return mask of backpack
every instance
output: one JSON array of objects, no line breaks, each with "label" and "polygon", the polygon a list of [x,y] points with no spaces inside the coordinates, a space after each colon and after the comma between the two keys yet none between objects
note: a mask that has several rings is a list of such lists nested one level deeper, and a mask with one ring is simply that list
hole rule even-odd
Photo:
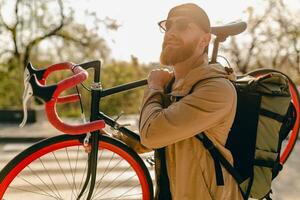
[{"label": "backpack", "polygon": [[[274,72],[257,77],[253,77],[248,75],[239,77],[236,81],[232,82],[235,87],[237,94],[237,106],[236,115],[226,143],[225,147],[231,151],[234,161],[233,167],[218,150],[210,139],[203,132],[196,136],[210,153],[214,160],[216,177],[218,186],[224,184],[221,165],[232,175],[237,182],[244,199],[252,198],[259,199],[270,199],[271,187],[271,182],[278,174],[282,167],[280,160],[280,153],[282,143],[292,129],[296,120],[296,110],[294,106],[291,102],[291,97],[289,87],[289,83],[287,77],[280,73]],[[192,88],[190,92],[191,93],[197,82]]]}]

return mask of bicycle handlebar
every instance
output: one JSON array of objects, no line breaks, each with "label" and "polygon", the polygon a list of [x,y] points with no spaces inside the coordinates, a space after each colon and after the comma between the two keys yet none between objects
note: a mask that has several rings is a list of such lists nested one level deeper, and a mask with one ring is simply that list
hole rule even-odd
[{"label": "bicycle handlebar", "polygon": [[[56,103],[60,103],[73,102],[79,100],[79,94],[74,94],[62,97],[58,97],[62,92],[73,87],[87,79],[88,75],[87,71],[82,68],[78,65],[75,65],[69,62],[65,62],[52,65],[45,70],[43,74],[42,79],[37,80],[35,73],[30,79],[31,86],[33,95],[38,96],[42,98],[46,101],[45,106],[46,114],[50,123],[56,128],[61,131],[68,134],[80,134],[97,130],[104,128],[105,124],[103,120],[98,120],[84,124],[77,125],[73,125],[67,124],[62,121],[58,115],[56,111]],[[52,72],[60,70],[65,70],[68,69],[70,70],[75,74],[57,83],[57,85],[47,86],[45,84],[47,78]],[[50,93],[50,97],[46,98],[44,94]]]}]

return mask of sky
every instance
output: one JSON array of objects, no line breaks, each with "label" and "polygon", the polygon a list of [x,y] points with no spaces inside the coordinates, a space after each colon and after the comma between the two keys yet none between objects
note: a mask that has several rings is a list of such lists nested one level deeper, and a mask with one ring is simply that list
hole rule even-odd
[{"label": "sky", "polygon": [[[224,1],[218,0],[140,0],[68,0],[67,3],[74,8],[76,20],[80,23],[91,24],[84,15],[84,11],[96,12],[99,17],[103,19],[106,17],[116,19],[121,26],[117,31],[106,30],[103,26],[99,31],[99,35],[104,38],[108,46],[111,50],[111,59],[130,61],[132,55],[138,57],[139,61],[143,63],[158,62],[161,49],[162,40],[164,35],[160,31],[156,23],[166,18],[169,10],[173,7],[180,4],[189,2],[196,3],[206,11],[210,19],[212,26],[217,25],[224,24],[239,20],[247,20],[247,17],[245,13],[246,8],[250,6],[254,7],[256,13],[261,13],[264,9],[264,0],[228,0]],[[300,0],[289,0],[284,2],[292,8],[298,8],[300,5]],[[12,13],[4,13],[9,20]],[[241,33],[238,37],[244,37]]]},{"label": "sky", "polygon": [[173,0],[163,1],[154,0],[150,1],[142,0],[91,0],[81,1],[72,1],[71,6],[75,8],[77,15],[82,22],[85,23],[83,15],[80,11],[86,9],[90,11],[96,11],[101,18],[109,17],[117,20],[121,27],[116,31],[110,31],[103,29],[101,29],[99,34],[105,39],[112,52],[111,53],[111,57],[117,60],[124,60],[129,61],[132,55],[138,57],[139,61],[143,63],[158,62],[160,53],[163,36],[158,27],[157,22],[166,18],[168,11],[173,7],[180,4],[190,2],[196,3],[206,11],[211,21],[212,26],[226,23],[247,18],[244,11],[248,6],[260,5],[262,4],[257,4],[259,0],[244,1],[240,0],[228,0],[224,1],[216,0],[201,0],[195,1]]}]

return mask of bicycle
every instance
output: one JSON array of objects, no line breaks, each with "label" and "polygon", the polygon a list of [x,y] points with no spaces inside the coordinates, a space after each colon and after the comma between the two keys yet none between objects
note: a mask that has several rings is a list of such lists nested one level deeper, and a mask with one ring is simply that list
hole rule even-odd
[{"label": "bicycle", "polygon": [[[101,64],[100,60],[79,64],[65,63],[55,64],[45,69],[37,70],[29,63],[24,73],[25,86],[24,97],[24,111],[26,119],[26,102],[30,96],[37,96],[44,100],[46,112],[50,123],[59,130],[67,134],[45,139],[33,145],[19,154],[6,165],[0,173],[0,199],[20,199],[27,193],[31,199],[48,199],[96,199],[141,199],[146,200],[153,199],[153,185],[149,171],[140,156],[124,143],[110,136],[103,135],[100,131],[106,124],[129,137],[140,140],[138,134],[123,126],[113,119],[101,112],[99,105],[101,98],[117,93],[148,85],[146,79],[125,84],[106,89],[102,89],[100,78]],[[64,123],[57,114],[55,108],[56,103],[81,102],[79,93],[61,97],[58,95],[63,91],[83,82],[88,77],[87,69],[94,68],[93,83],[90,87],[91,97],[91,109],[90,122],[79,125],[72,125]],[[222,26],[213,27],[212,32],[216,37],[212,55],[211,64],[216,62],[219,43],[223,41],[229,36],[236,35],[244,31],[247,23],[240,22]],[[281,163],[285,163],[293,148],[296,141],[299,129],[299,94],[294,83],[289,78],[293,102],[297,110],[297,121],[281,157]],[[58,70],[70,70],[75,74],[55,85],[46,86],[46,79],[51,73]],[[269,69],[252,71],[248,74],[258,76],[274,70]],[[50,161],[50,166],[45,166],[46,161]],[[20,196],[15,197],[20,190]],[[58,158],[65,154],[63,159]],[[121,182],[115,183],[118,178]],[[30,181],[25,178],[31,177]]]}]

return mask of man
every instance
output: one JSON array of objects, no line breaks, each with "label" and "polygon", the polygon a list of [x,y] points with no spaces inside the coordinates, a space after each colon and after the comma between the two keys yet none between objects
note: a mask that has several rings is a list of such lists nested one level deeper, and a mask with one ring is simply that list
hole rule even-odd
[{"label": "man", "polygon": [[196,5],[190,3],[177,6],[171,9],[166,20],[158,24],[165,32],[160,60],[162,65],[172,66],[174,70],[160,69],[153,70],[148,77],[148,87],[145,92],[141,110],[139,125],[142,145],[130,145],[139,152],[147,151],[147,149],[156,149],[156,166],[157,184],[156,199],[165,200],[171,199],[176,200],[208,200],[212,199],[229,200],[242,199],[238,186],[232,176],[222,167],[221,172],[224,184],[218,186],[214,161],[210,154],[195,136],[203,131],[211,139],[219,150],[232,163],[232,157],[229,151],[224,147],[235,116],[237,99],[234,87],[229,80],[234,80],[235,76],[232,72],[228,72],[218,64],[208,65],[208,57],[205,50],[211,39],[210,30],[210,23],[205,11]]},{"label": "man", "polygon": [[[205,50],[210,40],[210,22],[204,10],[194,4],[182,4],[171,9],[166,20],[158,23],[165,32],[161,55],[161,64],[173,67],[174,73],[164,69],[153,70],[148,77],[148,89],[146,89],[141,111],[140,124],[141,143],[148,148],[156,149],[164,147],[166,170],[172,200],[229,199],[242,199],[237,184],[231,175],[224,169],[222,170],[224,181],[224,186],[217,186],[214,162],[211,156],[200,141],[194,136],[203,131],[210,138],[225,157],[232,161],[230,153],[224,146],[235,115],[236,107],[236,95],[234,87],[228,79],[235,79],[234,74],[227,73],[221,65],[208,65],[208,59]],[[167,85],[173,82],[171,91],[166,91]],[[166,92],[172,97],[168,103]],[[162,173],[157,181],[162,183],[161,179]],[[159,190],[164,190],[163,186],[159,185]],[[177,101],[176,97],[184,97]],[[158,194],[157,197],[164,198]]]}]

